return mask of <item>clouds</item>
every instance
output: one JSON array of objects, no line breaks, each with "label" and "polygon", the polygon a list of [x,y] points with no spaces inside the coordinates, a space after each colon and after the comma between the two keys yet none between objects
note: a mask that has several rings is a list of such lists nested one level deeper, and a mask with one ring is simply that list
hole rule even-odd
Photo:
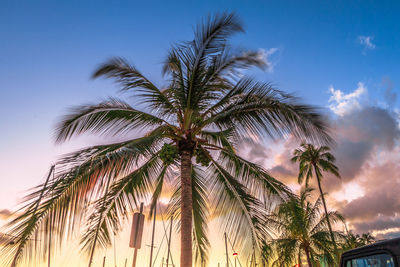
[{"label": "clouds", "polygon": [[239,148],[241,156],[252,162],[260,165],[264,165],[265,162],[270,158],[271,154],[271,149],[267,148],[260,143],[260,141],[254,140],[253,140],[249,138],[242,140],[242,141]]},{"label": "clouds", "polygon": [[338,145],[333,149],[337,159],[337,163],[340,169],[344,182],[348,182],[354,179],[361,170],[371,156],[371,154],[376,152],[380,149],[385,149],[390,150],[394,148],[395,142],[400,133],[395,119],[389,111],[378,107],[367,106],[359,110],[354,111],[337,119],[334,124],[335,139]]},{"label": "clouds", "polygon": [[329,107],[336,115],[343,116],[349,113],[355,109],[360,109],[361,107],[360,102],[363,96],[367,95],[367,89],[363,83],[359,81],[357,88],[353,92],[346,94],[342,91],[338,89],[335,89],[332,85],[329,89],[331,96],[329,99],[329,103],[331,103]]},{"label": "clouds", "polygon": [[375,221],[364,221],[357,223],[354,224],[357,229],[361,232],[368,232],[372,230],[380,231],[392,228],[396,228],[400,226],[400,217],[390,217],[382,215],[378,215]]},{"label": "clouds", "polygon": [[394,91],[393,90],[394,85],[392,81],[389,76],[384,76],[382,79],[382,84],[385,88],[384,94],[384,98],[387,103],[390,107],[394,105],[396,103],[397,99],[397,93]]},{"label": "clouds", "polygon": [[273,72],[277,62],[274,57],[279,50],[278,48],[271,48],[266,50],[262,48],[258,50],[258,52],[259,58],[264,61],[267,65],[267,71],[269,72]]},{"label": "clouds", "polygon": [[[394,108],[377,106],[368,101],[367,88],[361,81],[355,90],[347,94],[340,90],[331,87],[330,110],[336,115],[332,121],[332,129],[336,145],[332,146],[332,151],[337,159],[336,163],[343,178],[340,180],[330,175],[324,175],[323,184],[324,191],[328,193],[328,205],[330,209],[335,209],[344,214],[350,226],[356,233],[371,232],[380,237],[393,236],[400,231],[400,174],[400,132],[398,118]],[[288,185],[297,185],[298,165],[290,162],[293,151],[299,144],[298,140],[291,138],[283,142],[279,149],[272,149],[268,153],[273,160],[267,167],[272,175]],[[315,182],[310,185],[316,187]],[[300,187],[292,187],[297,190]]]},{"label": "clouds", "polygon": [[374,37],[372,36],[359,36],[358,38],[359,44],[363,46],[364,47],[363,54],[365,54],[367,50],[372,50],[376,48],[376,46],[373,42]]},{"label": "clouds", "polygon": [[[400,193],[400,165],[398,160],[383,159],[380,159],[385,163],[373,165],[371,162],[365,169],[362,176],[360,178],[360,183],[365,191],[363,196],[355,199],[346,204],[342,209],[344,215],[353,222],[354,228],[358,231],[363,231],[366,227],[370,227],[369,231],[376,230],[383,230],[382,226],[383,222],[389,223],[390,222],[400,221],[400,198],[398,197]],[[374,162],[378,161],[379,159],[374,157]],[[400,227],[399,223],[396,227]]]},{"label": "clouds", "polygon": [[331,198],[331,202],[348,220],[355,231],[359,233],[371,231],[376,233],[384,228],[388,230],[394,222],[400,221],[400,166],[400,131],[394,113],[390,110],[374,106],[365,106],[351,113],[338,118],[335,122],[335,132],[337,143],[334,152],[337,158],[337,164],[342,175],[343,184],[339,185],[331,183],[329,179],[325,185],[328,192],[345,192],[347,185],[356,184],[362,191],[361,195],[348,201],[338,202]]}]

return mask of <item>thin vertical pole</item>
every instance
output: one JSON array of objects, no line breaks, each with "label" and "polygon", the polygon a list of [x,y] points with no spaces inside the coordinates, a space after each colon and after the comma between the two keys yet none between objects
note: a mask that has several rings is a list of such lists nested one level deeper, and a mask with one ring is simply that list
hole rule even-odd
[{"label": "thin vertical pole", "polygon": [[48,252],[48,267],[50,267],[51,257],[51,237],[52,239],[51,232],[52,231],[51,222],[52,218],[50,218],[50,226],[49,237]]},{"label": "thin vertical pole", "polygon": [[[133,258],[132,267],[136,267],[136,262],[138,250],[137,247],[135,247],[134,252]],[[137,238],[139,225],[139,221],[136,226],[136,230],[135,235],[136,235],[135,240],[136,242]],[[140,214],[142,214],[143,210],[143,205],[145,204],[141,203],[140,208]]]},{"label": "thin vertical pole", "polygon": [[115,235],[116,235],[114,231],[113,241],[114,243],[114,263],[115,267],[117,267],[116,262],[116,248]]},{"label": "thin vertical pole", "polygon": [[[92,265],[94,254],[98,237],[99,233],[99,231],[97,228],[93,243],[91,250],[90,255],[88,266],[89,267],[93,266]],[[110,182],[111,179],[108,179],[106,184],[106,188],[103,199],[103,204],[104,204],[106,200],[107,194],[109,188]]]},{"label": "thin vertical pole", "polygon": [[49,225],[49,233],[48,250],[48,267],[50,267],[51,261],[51,246],[52,230],[52,221],[53,219],[51,215]]},{"label": "thin vertical pole", "polygon": [[169,257],[171,253],[170,250],[171,241],[172,233],[173,217],[172,215],[171,217],[170,228],[169,237],[168,244],[167,257],[166,262],[166,266],[169,267]]},{"label": "thin vertical pole", "polygon": [[103,258],[103,267],[105,267],[106,257],[105,255]]},{"label": "thin vertical pole", "polygon": [[254,266],[255,267],[257,266],[256,257],[254,245],[254,242],[253,244],[253,252]]},{"label": "thin vertical pole", "polygon": [[[53,217],[50,218],[49,229],[49,234],[48,251],[48,267],[50,267],[51,263],[51,247],[52,235],[53,221]],[[54,183],[55,175],[55,166],[54,164],[52,169],[53,175],[53,181]],[[52,195],[53,197],[53,193],[52,191]]]},{"label": "thin vertical pole", "polygon": [[127,267],[127,263],[128,259],[126,257],[125,262],[125,267]]},{"label": "thin vertical pole", "polygon": [[151,245],[150,256],[150,260],[149,267],[152,267],[152,258],[153,254],[154,242],[155,228],[157,207],[157,203],[156,203],[154,208],[153,221],[152,238]]},{"label": "thin vertical pole", "polygon": [[224,235],[225,239],[225,243],[226,257],[226,266],[229,267],[229,261],[228,254],[227,239],[227,235],[225,231]]}]

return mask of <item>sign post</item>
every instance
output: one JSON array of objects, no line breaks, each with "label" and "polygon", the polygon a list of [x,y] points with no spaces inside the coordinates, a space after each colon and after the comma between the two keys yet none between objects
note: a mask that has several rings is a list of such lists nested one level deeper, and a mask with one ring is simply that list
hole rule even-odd
[{"label": "sign post", "polygon": [[129,247],[134,248],[134,253],[133,258],[132,267],[136,267],[136,262],[138,249],[142,248],[141,247],[141,243],[143,231],[144,222],[143,207],[143,203],[141,203],[140,208],[140,212],[138,213],[134,213],[133,218],[131,232]]}]

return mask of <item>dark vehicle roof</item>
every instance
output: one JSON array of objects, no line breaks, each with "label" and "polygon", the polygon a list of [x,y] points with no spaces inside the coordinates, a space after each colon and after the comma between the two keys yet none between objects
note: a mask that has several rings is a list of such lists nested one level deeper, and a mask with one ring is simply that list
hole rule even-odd
[{"label": "dark vehicle roof", "polygon": [[379,251],[380,250],[388,250],[392,253],[397,256],[400,256],[400,238],[394,238],[394,239],[379,241],[372,244],[361,247],[347,251],[342,254],[343,257],[347,257],[360,254],[369,253],[367,252],[375,253]]}]

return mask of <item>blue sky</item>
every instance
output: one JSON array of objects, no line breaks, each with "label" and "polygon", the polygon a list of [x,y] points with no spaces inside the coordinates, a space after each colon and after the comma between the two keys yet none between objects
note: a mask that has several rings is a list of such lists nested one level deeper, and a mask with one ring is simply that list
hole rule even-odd
[{"label": "blue sky", "polygon": [[[192,35],[192,27],[202,18],[211,12],[236,11],[243,21],[247,32],[236,36],[233,41],[238,46],[253,49],[278,49],[270,58],[274,66],[273,72],[256,72],[252,74],[263,80],[270,81],[280,89],[290,92],[295,92],[309,103],[326,106],[329,98],[329,85],[347,92],[355,89],[360,81],[365,83],[372,99],[381,99],[385,96],[382,80],[387,78],[395,85],[399,85],[400,69],[397,64],[400,60],[400,24],[397,16],[400,10],[400,4],[393,1],[326,1],[322,4],[317,1],[119,1],[30,1],[3,1],[0,10],[0,85],[2,96],[1,112],[11,115],[0,118],[6,130],[0,132],[0,141],[10,144],[8,140],[24,134],[24,129],[32,127],[30,133],[42,136],[42,129],[48,134],[57,117],[69,106],[98,99],[117,92],[106,81],[90,81],[90,74],[98,64],[113,56],[125,56],[157,83],[162,85],[160,66],[169,47],[175,42],[190,39]],[[374,48],[369,49],[360,43],[360,36],[369,37]]]},{"label": "blue sky", "polygon": [[[320,104],[326,102],[326,90],[330,85],[350,91],[360,80],[377,89],[383,76],[389,76],[396,84],[396,77],[400,77],[398,68],[400,43],[398,15],[400,5],[386,1],[325,1],[322,5],[317,1],[163,1],[115,1],[111,3],[107,1],[6,1],[1,7],[1,63],[0,67],[3,96],[13,101],[6,101],[7,108],[24,99],[50,102],[53,96],[56,104],[44,103],[50,107],[62,107],[76,101],[114,93],[105,82],[93,82],[88,79],[95,66],[111,56],[125,56],[147,74],[161,84],[160,65],[168,48],[176,41],[187,40],[192,37],[192,27],[203,17],[212,12],[228,10],[237,12],[245,23],[247,33],[233,38],[237,45],[254,49],[279,48],[274,57],[276,65],[273,73],[257,73],[259,78],[271,81],[283,90],[297,92],[308,101]],[[371,36],[375,48],[366,51],[359,41],[359,36]]]},{"label": "blue sky", "polygon": [[[42,180],[49,167],[61,153],[86,144],[84,139],[60,147],[54,145],[52,134],[56,121],[70,106],[97,101],[108,96],[119,95],[115,86],[107,80],[90,80],[90,75],[97,65],[113,56],[123,56],[129,60],[158,85],[162,86],[161,65],[169,48],[173,43],[192,39],[193,26],[211,12],[235,11],[244,22],[246,33],[233,37],[233,44],[241,47],[264,51],[272,67],[268,72],[256,71],[250,72],[260,80],[269,81],[279,89],[289,92],[294,92],[308,103],[320,106],[335,119],[339,117],[338,123],[343,135],[348,131],[340,123],[345,120],[343,111],[352,108],[376,107],[384,109],[391,116],[398,117],[399,101],[397,97],[400,80],[400,2],[396,1],[131,1],[11,1],[3,0],[0,6],[0,88],[1,95],[0,115],[0,168],[3,172],[0,176],[0,209],[13,209],[22,193]],[[372,170],[362,167],[365,176],[348,180],[355,189],[367,191],[362,179],[374,176]],[[388,158],[396,149],[400,150],[398,145],[384,155]],[[398,144],[398,129],[394,129],[394,141]],[[346,202],[363,195],[353,192],[355,196],[348,198]],[[330,102],[333,87],[336,93],[335,100]],[[376,143],[376,149],[382,151],[379,139]],[[374,220],[383,220],[375,216]]]}]

